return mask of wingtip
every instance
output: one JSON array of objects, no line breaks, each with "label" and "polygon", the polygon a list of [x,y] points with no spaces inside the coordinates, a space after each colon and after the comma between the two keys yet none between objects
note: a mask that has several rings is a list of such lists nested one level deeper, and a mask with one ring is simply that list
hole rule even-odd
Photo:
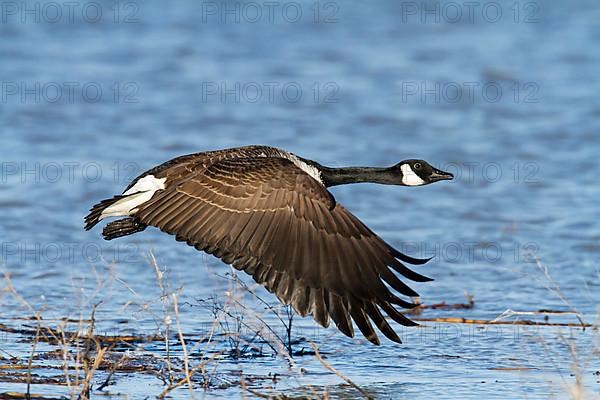
[{"label": "wingtip", "polygon": [[390,246],[391,249],[394,256],[402,261],[406,262],[413,265],[422,265],[428,262],[434,258],[436,257],[434,256],[427,258],[416,258],[405,254]]},{"label": "wingtip", "polygon": [[411,280],[415,282],[428,282],[434,279],[416,272],[412,269],[407,267],[401,262],[395,259],[388,265],[397,272],[406,278]]},{"label": "wingtip", "polygon": [[435,258],[435,256],[434,256],[427,258],[417,258],[408,256],[404,256],[408,259],[410,259],[410,261],[406,260],[406,262],[408,262],[414,265],[421,265],[425,264]]},{"label": "wingtip", "polygon": [[395,295],[390,293],[388,299],[391,302],[406,309],[413,309],[419,306],[421,304],[417,303],[412,303],[404,300]]},{"label": "wingtip", "polygon": [[391,338],[387,337],[392,341],[396,343],[401,344],[402,344],[402,342],[400,338],[399,337]]},{"label": "wingtip", "polygon": [[377,346],[380,346],[381,344],[381,343],[377,335],[375,334],[369,336],[365,336],[368,341]]}]

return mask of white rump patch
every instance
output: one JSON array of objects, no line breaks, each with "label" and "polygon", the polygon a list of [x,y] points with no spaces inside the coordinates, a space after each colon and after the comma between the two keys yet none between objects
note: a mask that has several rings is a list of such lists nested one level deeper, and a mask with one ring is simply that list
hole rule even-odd
[{"label": "white rump patch", "polygon": [[412,169],[409,164],[404,164],[401,166],[401,170],[403,175],[402,182],[404,185],[411,186],[417,186],[425,184],[425,183]]},{"label": "white rump patch", "polygon": [[125,192],[123,195],[126,196],[105,209],[101,214],[99,219],[115,216],[128,216],[135,212],[137,207],[151,199],[156,191],[164,189],[165,187],[166,178],[157,179],[152,175],[147,175],[137,181],[135,185]]},{"label": "white rump patch", "polygon": [[323,185],[324,185],[321,175],[320,170],[314,166],[308,164],[304,162],[292,153],[288,153],[287,158],[295,164],[299,168],[306,173]]},{"label": "white rump patch", "polygon": [[136,181],[135,185],[125,192],[124,191],[124,195],[130,195],[141,192],[153,191],[160,190],[164,189],[164,185],[166,178],[157,179],[154,175],[148,175]]}]

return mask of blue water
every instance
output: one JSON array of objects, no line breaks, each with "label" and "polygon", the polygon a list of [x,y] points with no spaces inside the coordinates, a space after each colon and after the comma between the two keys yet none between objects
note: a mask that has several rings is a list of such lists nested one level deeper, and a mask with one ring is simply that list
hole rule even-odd
[{"label": "blue water", "polygon": [[[93,304],[101,302],[95,318],[103,329],[161,332],[165,303],[147,254],[152,251],[174,290],[178,289],[181,330],[200,338],[214,319],[200,300],[215,296],[225,302],[232,285],[222,277],[230,268],[152,229],[114,242],[102,241],[99,229],[83,232],[83,218],[91,204],[120,192],[138,173],[180,154],[250,144],[266,144],[283,148],[326,165],[390,165],[415,156],[456,174],[456,180],[418,188],[354,185],[331,190],[339,201],[391,244],[415,256],[435,258],[420,270],[436,281],[416,286],[424,303],[464,303],[466,291],[476,299],[471,310],[425,310],[421,317],[495,318],[505,311],[576,310],[587,323],[597,321],[600,299],[600,187],[598,183],[600,140],[600,5],[595,1],[481,2],[470,17],[463,3],[437,2],[278,3],[272,14],[263,3],[180,2],[76,3],[72,17],[62,3],[3,3],[0,31],[0,129],[2,133],[0,189],[2,259],[0,263],[19,296],[5,289],[0,300],[1,323],[14,324],[38,310],[46,319],[89,316]],[[336,368],[375,396],[383,398],[566,398],[575,382],[573,363],[580,365],[587,397],[599,392],[598,329],[544,327],[530,332],[508,324],[490,332],[485,326],[426,323],[426,329],[400,330],[405,343],[399,346],[387,341],[377,349],[361,338],[347,339],[333,329],[321,330],[310,319],[297,319],[297,336],[314,340]],[[237,370],[249,374],[277,373],[284,376],[273,388],[293,394],[328,392],[333,398],[357,394],[311,356],[298,357],[295,369],[276,356],[252,360],[223,360],[218,366],[224,377]],[[107,392],[156,395],[164,389],[160,380],[150,376],[121,374]],[[237,385],[227,389],[195,389],[197,396],[243,396]],[[247,293],[239,300],[276,325],[276,318]],[[1,349],[27,355],[31,347],[4,339]],[[578,322],[572,314],[550,317],[550,321]],[[62,393],[63,388],[39,386],[37,393]],[[260,287],[254,289],[271,304],[278,303]],[[23,385],[0,383],[0,388],[23,391]],[[185,387],[173,393],[190,395]],[[568,348],[573,341],[577,357]]]}]

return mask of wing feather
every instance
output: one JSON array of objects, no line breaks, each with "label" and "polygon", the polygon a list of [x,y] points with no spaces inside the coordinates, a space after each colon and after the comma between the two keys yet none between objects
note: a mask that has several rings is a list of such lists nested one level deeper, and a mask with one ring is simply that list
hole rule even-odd
[{"label": "wing feather", "polygon": [[364,309],[364,305],[359,301],[353,298],[350,305],[350,312],[355,322],[362,333],[370,342],[376,345],[380,344],[379,338],[377,336],[369,319],[366,314]]},{"label": "wing feather", "polygon": [[377,306],[372,303],[366,303],[365,308],[367,313],[371,319],[382,333],[391,340],[401,344],[401,341],[399,337],[386,320],[382,314]]}]

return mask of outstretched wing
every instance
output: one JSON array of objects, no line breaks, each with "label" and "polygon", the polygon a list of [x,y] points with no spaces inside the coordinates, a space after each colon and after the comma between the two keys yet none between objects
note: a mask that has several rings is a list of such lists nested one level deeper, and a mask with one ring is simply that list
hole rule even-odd
[{"label": "outstretched wing", "polygon": [[344,334],[353,337],[352,319],[367,339],[378,345],[379,341],[371,321],[390,339],[399,342],[399,337],[389,325],[382,311],[402,325],[417,325],[395,309],[392,304],[409,308],[414,305],[392,294],[390,287],[407,296],[419,296],[396,276],[393,270],[414,281],[431,280],[403,266],[399,259],[416,263],[423,262],[403,255],[387,244],[334,199],[326,188],[287,159],[259,157],[221,160],[170,182],[149,201],[141,205],[133,216],[143,224],[154,226],[203,251],[213,254],[238,269],[246,272],[286,304],[290,304],[302,317],[310,313],[321,326],[328,327],[330,317]]}]

